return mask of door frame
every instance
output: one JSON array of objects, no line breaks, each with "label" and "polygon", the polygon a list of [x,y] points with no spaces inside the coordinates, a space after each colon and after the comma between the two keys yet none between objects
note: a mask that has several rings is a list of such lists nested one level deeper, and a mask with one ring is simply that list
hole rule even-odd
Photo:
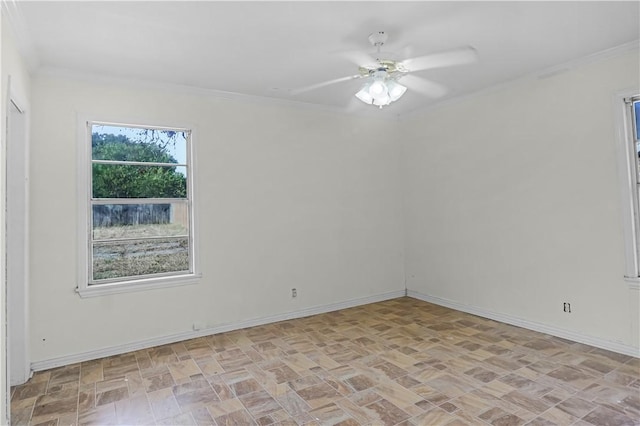
[{"label": "door frame", "polygon": [[[6,314],[6,342],[7,386],[10,392],[10,386],[25,383],[31,375],[29,338],[29,164],[29,123],[28,104],[12,90],[11,77],[9,77],[6,110],[5,167],[5,192],[4,196],[5,212],[5,256],[4,263]],[[17,266],[12,270],[12,264]]]}]

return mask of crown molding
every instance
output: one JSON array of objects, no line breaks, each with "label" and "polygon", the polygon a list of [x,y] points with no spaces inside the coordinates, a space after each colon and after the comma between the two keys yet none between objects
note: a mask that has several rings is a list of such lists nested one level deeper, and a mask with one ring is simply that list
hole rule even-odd
[{"label": "crown molding", "polygon": [[36,50],[26,25],[18,0],[0,0],[2,15],[6,16],[8,22],[14,37],[14,40],[19,51],[23,58],[29,72],[32,73],[36,71],[40,65]]},{"label": "crown molding", "polygon": [[378,110],[373,111],[364,109],[357,111],[352,110],[347,107],[341,107],[319,104],[315,104],[292,100],[263,96],[252,95],[235,92],[203,88],[195,86],[177,84],[165,82],[132,78],[108,76],[103,74],[82,72],[65,68],[45,66],[40,68],[34,73],[35,77],[47,77],[77,81],[82,81],[93,84],[110,85],[142,90],[151,90],[190,95],[233,101],[248,104],[254,104],[306,110],[319,111],[335,114],[368,118],[373,117],[384,120],[397,121],[397,115],[377,115]]},{"label": "crown molding", "polygon": [[411,111],[398,116],[399,121],[405,121],[416,117],[422,114],[465,101],[507,89],[518,85],[526,81],[539,80],[549,78],[589,64],[624,55],[633,51],[640,52],[640,38],[614,47],[597,52],[556,65],[526,74],[522,76],[496,84],[492,86],[469,93],[449,98]]}]

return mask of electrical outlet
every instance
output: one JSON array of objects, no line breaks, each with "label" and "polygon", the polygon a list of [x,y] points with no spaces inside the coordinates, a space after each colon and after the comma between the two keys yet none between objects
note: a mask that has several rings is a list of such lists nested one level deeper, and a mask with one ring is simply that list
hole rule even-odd
[{"label": "electrical outlet", "polygon": [[564,302],[563,307],[564,312],[567,313],[571,313],[571,307],[569,302]]},{"label": "electrical outlet", "polygon": [[292,298],[296,298],[297,296],[297,290],[296,288],[292,288],[291,291],[291,296]]}]

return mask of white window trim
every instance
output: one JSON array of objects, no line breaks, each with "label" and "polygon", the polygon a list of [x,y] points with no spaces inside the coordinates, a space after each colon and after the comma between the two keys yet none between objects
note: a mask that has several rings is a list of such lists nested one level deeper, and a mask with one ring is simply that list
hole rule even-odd
[{"label": "white window trim", "polygon": [[626,104],[626,100],[636,96],[640,93],[640,89],[628,89],[616,94],[614,98],[614,119],[616,135],[616,143],[622,206],[623,234],[625,253],[625,265],[624,278],[632,289],[640,289],[639,250],[639,210],[637,184],[638,186],[637,154],[630,140],[634,140],[632,118],[629,113],[629,109]]},{"label": "white window trim", "polygon": [[[97,115],[77,114],[77,186],[76,190],[77,198],[77,257],[78,263],[76,292],[83,298],[179,286],[190,285],[200,282],[202,276],[199,267],[199,247],[197,235],[198,225],[197,219],[196,174],[197,167],[194,142],[197,136],[197,131],[195,126],[182,123],[178,124],[172,123],[157,124],[153,121],[136,119],[135,117],[121,118],[106,117]],[[91,156],[91,148],[87,141],[87,122],[130,123],[144,123],[143,126],[150,128],[177,128],[191,129],[191,140],[187,154],[187,161],[190,165],[189,178],[187,182],[191,196],[190,220],[191,224],[193,272],[179,275],[151,277],[143,277],[135,280],[89,285],[89,222],[90,218],[89,211],[90,197],[89,179]]]}]

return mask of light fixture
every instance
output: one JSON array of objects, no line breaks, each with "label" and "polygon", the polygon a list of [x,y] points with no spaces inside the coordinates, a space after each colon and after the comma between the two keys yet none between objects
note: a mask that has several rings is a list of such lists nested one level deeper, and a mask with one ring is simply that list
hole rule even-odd
[{"label": "light fixture", "polygon": [[365,83],[361,89],[354,95],[363,102],[367,104],[378,106],[380,108],[398,100],[408,89],[404,86],[399,84],[394,78],[390,76],[386,69],[382,68],[370,73],[370,81]]},{"label": "light fixture", "polygon": [[392,102],[393,102],[399,99],[406,92],[407,88],[404,86],[399,84],[395,81],[394,80],[390,80],[387,85],[388,91],[391,101]]},{"label": "light fixture", "polygon": [[375,98],[377,98],[383,96],[387,93],[387,87],[382,80],[375,80],[369,87],[369,93]]},{"label": "light fixture", "polygon": [[370,83],[368,83],[363,86],[359,92],[357,92],[355,96],[363,102],[367,104],[372,104],[373,102],[373,98],[371,94],[369,92]]}]

